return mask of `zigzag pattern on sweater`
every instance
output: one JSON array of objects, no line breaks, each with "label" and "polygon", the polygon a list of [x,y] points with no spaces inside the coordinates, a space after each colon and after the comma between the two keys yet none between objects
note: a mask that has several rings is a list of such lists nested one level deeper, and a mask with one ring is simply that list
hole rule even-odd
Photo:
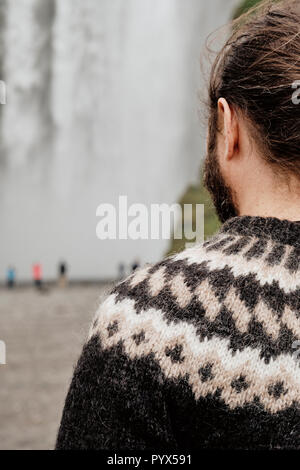
[{"label": "zigzag pattern on sweater", "polygon": [[290,406],[299,400],[300,394],[300,368],[290,355],[281,355],[267,365],[260,357],[259,349],[246,348],[244,351],[233,354],[228,345],[228,341],[215,338],[199,341],[195,332],[195,327],[184,322],[166,324],[161,311],[154,309],[137,313],[134,307],[134,301],[127,299],[117,303],[115,295],[111,295],[101,306],[90,333],[91,339],[97,332],[100,336],[102,347],[109,348],[122,342],[129,357],[133,359],[137,356],[154,355],[166,377],[182,377],[187,376],[196,398],[214,393],[221,388],[221,398],[232,408],[250,403],[258,399],[267,411],[274,413]]},{"label": "zigzag pattern on sweater", "polygon": [[[90,335],[99,334],[104,348],[109,348],[121,341],[130,357],[153,353],[166,377],[187,377],[196,398],[222,390],[221,397],[232,408],[258,400],[268,411],[274,413],[300,401],[300,367],[294,356],[294,346],[300,338],[300,317],[299,313],[300,291],[300,279],[297,247],[273,239],[234,233],[227,233],[226,228],[204,245],[192,248],[153,266],[147,266],[139,270],[115,288],[112,294],[100,308]],[[199,372],[204,370],[208,373],[203,381]]]}]

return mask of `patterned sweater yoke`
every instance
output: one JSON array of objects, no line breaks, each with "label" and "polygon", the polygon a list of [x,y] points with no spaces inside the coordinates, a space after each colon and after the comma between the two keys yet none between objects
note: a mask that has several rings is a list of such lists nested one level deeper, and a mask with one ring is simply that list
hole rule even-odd
[{"label": "patterned sweater yoke", "polygon": [[57,448],[96,449],[141,449],[236,448],[247,449],[300,448],[300,224],[276,219],[246,216],[234,218],[225,223],[218,234],[208,241],[158,263],[139,270],[116,286],[99,308],[91,328],[89,338],[77,365],[66,401],[57,442]]}]

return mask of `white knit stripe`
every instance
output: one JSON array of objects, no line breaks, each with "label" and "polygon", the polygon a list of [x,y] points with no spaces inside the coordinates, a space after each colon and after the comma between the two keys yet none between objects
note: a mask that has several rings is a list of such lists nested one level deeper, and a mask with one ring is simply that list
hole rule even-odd
[{"label": "white knit stripe", "polygon": [[193,297],[193,293],[192,292],[186,284],[184,275],[182,273],[178,273],[170,282],[170,289],[180,308],[186,308],[190,303]]},{"label": "white knit stripe", "polygon": [[228,310],[232,313],[232,317],[235,323],[237,329],[242,333],[246,333],[248,329],[249,324],[251,320],[252,316],[249,310],[244,303],[240,298],[237,291],[232,287],[231,287],[225,299],[224,300],[224,304]]},{"label": "white knit stripe", "polygon": [[215,295],[207,279],[205,279],[195,290],[195,294],[205,310],[205,315],[212,323],[216,319],[220,312],[222,304],[219,301]]},{"label": "white knit stripe", "polygon": [[281,320],[283,324],[287,324],[286,325],[294,334],[297,338],[300,338],[300,318],[298,318],[296,314],[292,311],[290,307],[286,306]]},{"label": "white knit stripe", "polygon": [[152,297],[156,296],[162,291],[165,286],[166,281],[165,278],[165,267],[161,267],[151,275],[148,279],[149,292]]},{"label": "white knit stripe", "polygon": [[[266,250],[264,255],[259,258],[252,258],[248,259],[242,255],[248,250],[253,241],[252,239],[247,246],[235,254],[226,255],[221,249],[213,250],[207,250],[201,245],[188,249],[172,258],[173,261],[186,261],[188,265],[195,263],[200,264],[206,261],[207,267],[210,271],[223,269],[228,266],[235,277],[255,274],[257,279],[262,285],[271,284],[275,281],[278,282],[279,286],[286,293],[290,293],[300,288],[300,276],[299,272],[290,273],[285,267],[288,257],[292,250],[292,247],[287,246],[286,252],[279,265],[272,266],[265,263],[265,259],[273,249],[274,243],[270,242]],[[230,242],[233,244],[238,240]]]},{"label": "white knit stripe", "polygon": [[278,339],[282,322],[283,321],[279,322],[272,310],[268,308],[264,301],[260,300],[257,304],[254,310],[253,314],[257,321],[263,325],[264,329],[267,333],[274,340]]},{"label": "white knit stripe", "polygon": [[[162,311],[152,308],[137,314],[134,307],[134,301],[129,298],[117,303],[115,295],[111,295],[99,308],[97,314],[98,321],[95,328],[90,330],[90,338],[97,333],[100,337],[102,346],[109,349],[123,340],[125,350],[130,358],[141,357],[153,353],[166,377],[171,378],[177,378],[187,376],[196,399],[209,393],[214,393],[218,389],[222,390],[221,396],[231,409],[251,402],[257,395],[265,409],[272,413],[282,410],[290,406],[295,402],[300,402],[300,367],[292,356],[283,354],[272,360],[267,364],[260,357],[260,350],[248,347],[242,351],[237,351],[233,353],[230,349],[228,340],[215,337],[209,340],[200,341],[194,326],[185,322],[166,322]],[[180,344],[183,348],[181,356],[186,359],[181,363],[172,361],[170,357],[166,355],[166,348],[171,348]],[[209,363],[213,364],[212,369],[213,378],[203,383],[199,375],[199,368]],[[240,376],[244,376],[249,387],[239,393],[231,386],[231,382]],[[269,395],[269,387],[273,386],[278,382],[282,382],[285,392],[278,398]],[[142,330],[145,335],[145,341],[137,345],[133,338],[133,334],[139,334]],[[107,327],[115,322],[119,322],[117,332],[110,336]]]},{"label": "white knit stripe", "polygon": [[140,269],[137,269],[135,273],[133,273],[129,279],[130,280],[130,284],[132,288],[136,287],[137,285],[141,283],[148,277],[148,273],[151,267],[150,265],[146,265],[146,266]]}]

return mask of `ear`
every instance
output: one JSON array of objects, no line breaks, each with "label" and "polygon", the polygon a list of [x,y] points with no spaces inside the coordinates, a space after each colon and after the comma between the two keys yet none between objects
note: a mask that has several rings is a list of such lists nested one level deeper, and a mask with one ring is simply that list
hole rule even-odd
[{"label": "ear", "polygon": [[236,114],[233,109],[229,105],[225,98],[220,98],[218,101],[218,118],[220,126],[222,130],[224,149],[223,158],[227,160],[231,159],[235,156],[238,145],[238,125],[237,121]]}]

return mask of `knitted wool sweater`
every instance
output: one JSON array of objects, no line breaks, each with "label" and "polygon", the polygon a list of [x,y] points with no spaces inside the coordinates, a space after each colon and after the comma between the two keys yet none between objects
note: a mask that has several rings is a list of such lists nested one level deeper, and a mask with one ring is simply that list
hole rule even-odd
[{"label": "knitted wool sweater", "polygon": [[57,449],[169,449],[240,448],[245,449],[300,448],[300,360],[298,355],[300,334],[300,224],[271,218],[249,217],[236,217],[225,223],[217,235],[202,245],[193,247],[154,266],[146,266],[118,285],[99,308],[92,326],[89,337],[75,371],[66,401],[57,441]]}]

